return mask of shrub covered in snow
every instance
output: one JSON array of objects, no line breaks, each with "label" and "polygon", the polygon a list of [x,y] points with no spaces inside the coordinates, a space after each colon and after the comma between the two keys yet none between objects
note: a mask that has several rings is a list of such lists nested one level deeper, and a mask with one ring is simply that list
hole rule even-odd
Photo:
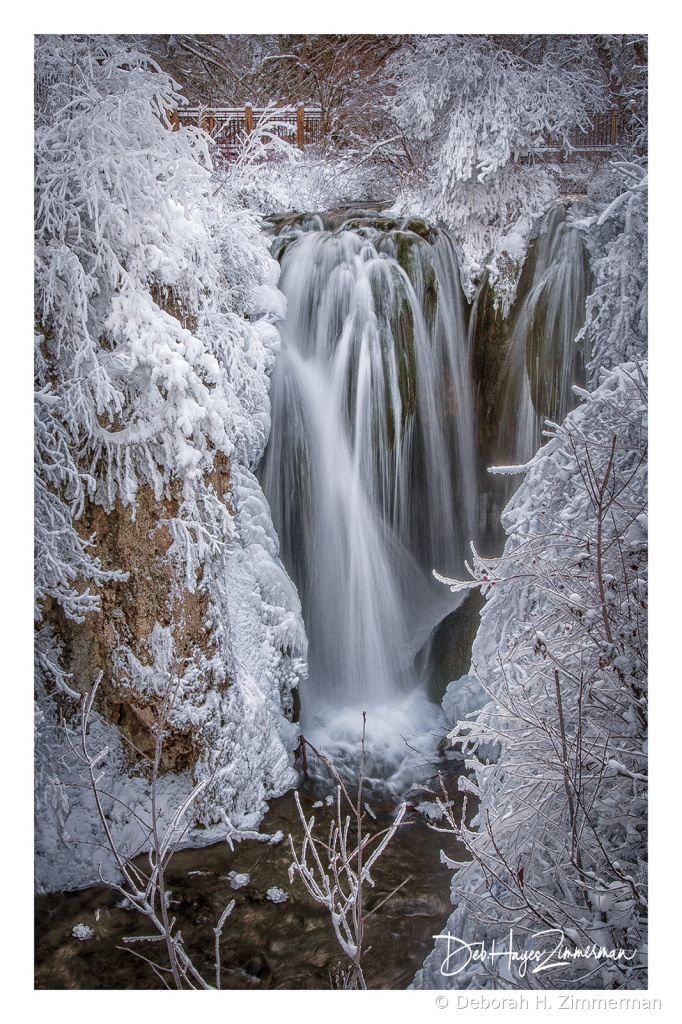
[{"label": "shrub covered in snow", "polygon": [[[518,163],[551,137],[561,144],[570,128],[587,122],[589,110],[601,109],[605,102],[604,91],[588,63],[581,67],[575,47],[567,43],[564,52],[549,48],[543,60],[532,62],[482,36],[422,36],[413,41],[408,50],[393,58],[396,92],[392,103],[396,119],[406,136],[413,141],[416,176],[413,200],[432,218],[442,220],[453,229],[465,255],[464,280],[479,277],[493,257],[505,252],[522,265],[533,223],[557,194],[556,183],[543,166]],[[494,265],[490,268],[494,279],[499,276]]]},{"label": "shrub covered in snow", "polygon": [[611,367],[621,362],[635,358],[646,350],[648,307],[647,203],[648,195],[648,176],[645,164],[641,161],[614,161],[612,169],[624,186],[593,222],[587,235],[598,285],[588,299],[586,323],[579,337],[587,340],[592,357],[588,366],[592,382],[598,380],[601,367]]},{"label": "shrub covered in snow", "polygon": [[[533,226],[558,193],[559,168],[543,162],[542,150],[550,145],[570,151],[569,131],[589,125],[592,112],[610,110],[616,102],[629,132],[625,144],[629,154],[645,145],[645,68],[639,64],[646,52],[646,40],[641,37],[576,36],[508,37],[442,35],[410,37],[389,63],[395,93],[386,102],[408,152],[398,206],[443,222],[452,229],[463,250],[462,280],[466,291],[473,296],[473,283],[487,272],[506,313],[513,299]],[[587,178],[598,174],[593,165]]]}]

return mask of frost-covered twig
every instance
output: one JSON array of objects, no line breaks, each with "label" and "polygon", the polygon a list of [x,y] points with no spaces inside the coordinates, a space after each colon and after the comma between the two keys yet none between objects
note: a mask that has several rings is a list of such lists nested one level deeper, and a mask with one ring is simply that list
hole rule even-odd
[{"label": "frost-covered twig", "polygon": [[[329,911],[337,940],[350,962],[347,969],[338,968],[336,978],[338,987],[366,989],[361,962],[368,950],[363,950],[364,923],[371,914],[365,914],[363,906],[363,885],[375,886],[370,872],[403,821],[406,809],[405,802],[400,805],[390,827],[374,834],[363,832],[363,823],[366,813],[363,809],[362,800],[366,716],[363,711],[362,749],[356,800],[351,800],[341,777],[331,761],[316,751],[317,756],[327,765],[336,782],[336,815],[331,822],[328,843],[316,838],[313,833],[315,818],[306,819],[298,793],[294,794],[299,816],[304,829],[304,839],[299,853],[290,834],[289,841],[293,862],[288,870],[291,883],[297,872],[309,894]],[[351,812],[344,817],[342,809],[342,794]],[[382,901],[381,906],[410,879],[406,880]],[[355,822],[355,839],[351,840],[351,819]],[[370,853],[368,845],[377,840],[377,844]],[[312,865],[307,860],[308,852],[313,857]]]},{"label": "frost-covered twig", "polygon": [[[106,795],[99,786],[105,770],[97,770],[106,758],[108,747],[104,747],[94,755],[90,754],[88,742],[89,721],[98,687],[102,677],[101,671],[91,691],[82,697],[80,723],[80,744],[76,746],[68,730],[66,734],[69,748],[85,772],[81,777],[93,794],[99,819],[105,834],[107,845],[123,878],[121,883],[106,879],[98,867],[101,880],[119,893],[140,913],[147,917],[156,930],[156,934],[123,938],[124,943],[148,942],[165,944],[170,967],[164,968],[138,953],[167,985],[161,971],[171,973],[176,988],[212,988],[201,976],[184,950],[181,933],[175,929],[175,918],[168,918],[169,893],[166,889],[165,875],[169,862],[188,826],[182,822],[207,784],[205,780],[198,784],[180,806],[174,810],[164,828],[160,829],[160,812],[157,801],[157,783],[166,727],[178,692],[179,676],[170,677],[156,715],[154,756],[151,764],[150,821],[146,822],[127,808],[143,830],[143,844],[148,844],[149,873],[145,875],[133,862],[133,855],[120,851],[113,836],[102,800]],[[215,955],[216,987],[220,989],[220,966],[219,945],[222,928],[234,905],[233,899],[225,909],[215,929]]]},{"label": "frost-covered twig", "polygon": [[[475,793],[479,810],[470,824],[456,820],[447,796],[442,806],[451,830],[473,859],[459,866],[455,890],[463,914],[496,937],[511,927],[530,938],[540,927],[562,930],[568,948],[584,948],[588,944],[629,951],[627,957],[602,966],[601,978],[611,988],[635,983],[644,964],[636,950],[646,941],[647,920],[645,830],[647,769],[646,622],[646,363],[616,367],[562,424],[554,426],[551,439],[526,468],[526,480],[503,514],[509,537],[502,557],[488,560],[474,552],[469,581],[443,581],[456,586],[478,585],[489,592],[481,633],[474,649],[475,674],[488,698],[481,711],[456,725],[449,738],[460,747],[472,779],[460,778],[460,789]],[[594,985],[592,965],[575,963],[573,980]],[[497,642],[482,640],[493,622]],[[530,971],[522,983],[537,984]]]}]

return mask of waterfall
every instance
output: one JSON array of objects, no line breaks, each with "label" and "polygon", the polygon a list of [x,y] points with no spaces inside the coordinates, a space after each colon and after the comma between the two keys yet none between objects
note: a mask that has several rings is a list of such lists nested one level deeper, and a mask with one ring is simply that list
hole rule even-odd
[{"label": "waterfall", "polygon": [[281,328],[282,348],[271,382],[272,433],[259,474],[281,542],[281,558],[299,588],[309,640],[309,676],[302,697],[304,723],[322,705],[331,714],[351,708],[369,713],[411,695],[413,658],[435,623],[453,607],[454,598],[431,578],[431,568],[456,572],[477,523],[477,490],[467,330],[456,255],[452,241],[441,232],[430,242],[368,211],[338,222],[313,216],[280,232],[274,246],[283,266],[279,285],[287,298],[287,318]]},{"label": "waterfall", "polygon": [[[412,221],[407,226],[371,211],[282,218],[272,248],[281,263],[280,287],[287,299],[287,318],[280,326],[282,346],[271,384],[272,429],[259,474],[281,543],[281,559],[299,589],[309,640],[309,678],[301,684],[303,733],[338,761],[357,753],[363,709],[368,713],[368,741],[376,777],[389,777],[402,762],[408,735],[412,746],[429,748],[441,711],[425,699],[414,669],[415,656],[434,629],[462,600],[434,581],[431,570],[461,577],[471,540],[478,541],[488,497],[481,483],[472,372],[473,329],[469,331],[455,245],[447,233]],[[504,367],[507,401],[498,424],[523,460],[539,446],[541,418],[566,414],[572,383],[579,381],[581,354],[573,342],[583,321],[589,277],[581,232],[560,207],[541,226],[514,323]]]},{"label": "waterfall", "polygon": [[562,205],[558,205],[546,216],[535,244],[532,281],[515,317],[507,361],[507,390],[500,431],[502,443],[509,437],[515,437],[514,461],[522,464],[529,460],[542,442],[542,427],[546,418],[560,423],[576,402],[571,390],[573,384],[585,385],[585,352],[575,341],[585,319],[585,301],[593,285],[581,229]]}]

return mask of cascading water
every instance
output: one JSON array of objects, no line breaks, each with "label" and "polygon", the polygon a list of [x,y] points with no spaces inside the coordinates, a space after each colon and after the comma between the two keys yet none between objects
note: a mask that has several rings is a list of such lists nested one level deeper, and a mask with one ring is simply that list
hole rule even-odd
[{"label": "cascading water", "polygon": [[[455,247],[448,234],[412,222],[413,232],[370,210],[350,214],[300,217],[281,226],[272,248],[282,267],[279,285],[287,298],[287,318],[281,327],[282,349],[271,381],[272,430],[259,473],[280,539],[282,560],[299,588],[309,640],[309,676],[302,694],[302,727],[307,739],[334,756],[337,766],[356,760],[363,712],[367,711],[369,773],[402,787],[411,776],[409,746],[433,750],[433,733],[443,724],[438,707],[426,700],[413,669],[415,657],[434,627],[461,601],[432,579],[431,570],[460,576],[471,540],[478,540],[480,485],[471,368],[471,345]],[[505,372],[507,401],[500,423],[507,439],[514,436],[517,462],[528,459],[540,444],[540,424],[546,415],[563,416],[570,400],[570,385],[580,380],[581,354],[573,342],[583,322],[589,275],[581,232],[560,207],[548,216],[535,245],[533,277],[515,317]]]},{"label": "cascading water", "polygon": [[560,423],[576,402],[571,390],[572,384],[584,384],[586,359],[583,347],[575,340],[585,320],[585,301],[593,285],[581,228],[562,205],[557,205],[546,217],[535,245],[535,259],[532,283],[515,319],[507,363],[508,391],[501,426],[501,435],[515,437],[514,461],[521,464],[529,460],[541,444],[543,423],[546,418]]},{"label": "cascading water", "polygon": [[349,729],[357,739],[361,712],[367,709],[370,746],[383,745],[376,729],[386,721],[387,708],[406,718],[395,727],[395,738],[408,729],[412,737],[432,726],[438,711],[415,692],[411,669],[415,654],[436,622],[453,607],[455,599],[432,579],[431,568],[458,572],[465,544],[474,536],[477,518],[476,472],[467,336],[456,255],[451,239],[440,233],[433,246],[413,232],[371,226],[377,214],[354,214],[351,223],[325,231],[319,216],[279,234],[276,245],[282,264],[280,287],[287,297],[288,311],[282,330],[282,349],[272,381],[272,432],[260,474],[282,545],[282,558],[299,588],[310,642],[308,679],[302,702],[304,731],[311,736],[324,715],[326,749]]}]

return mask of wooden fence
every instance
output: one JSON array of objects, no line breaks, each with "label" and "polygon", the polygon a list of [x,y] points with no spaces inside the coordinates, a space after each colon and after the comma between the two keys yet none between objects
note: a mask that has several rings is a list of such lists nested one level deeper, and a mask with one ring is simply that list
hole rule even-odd
[{"label": "wooden fence", "polygon": [[[205,108],[189,107],[170,113],[169,118],[175,131],[181,124],[199,126],[210,134],[222,155],[229,160],[235,159],[245,135],[250,133],[263,115],[273,115],[273,111],[247,105],[243,108],[223,107]],[[590,126],[585,130],[577,128],[570,129],[567,134],[570,150],[562,140],[547,134],[541,143],[528,155],[520,158],[524,163],[537,156],[547,160],[562,159],[571,151],[584,154],[607,154],[629,141],[629,134],[624,128],[619,112],[615,110],[605,113],[591,113]],[[301,150],[319,143],[322,137],[322,120],[320,107],[299,105],[295,107],[278,108],[274,119],[279,123],[272,126],[272,133],[298,146]],[[285,124],[296,128],[295,132],[286,129]]]},{"label": "wooden fence", "polygon": [[[319,142],[321,138],[321,112],[319,108],[305,107],[302,103],[296,107],[278,108],[274,114],[264,108],[254,108],[250,104],[242,108],[217,107],[213,108],[185,108],[171,113],[170,118],[174,131],[181,125],[192,125],[201,127],[212,137],[223,156],[229,160],[235,158],[245,134],[250,134],[263,116],[269,114],[271,120],[278,122],[269,129],[273,134],[298,146],[302,150]],[[286,125],[295,126],[296,132],[288,130]]]},{"label": "wooden fence", "polygon": [[[591,113],[590,118],[591,125],[585,130],[578,128],[570,129],[566,135],[571,149],[579,153],[609,153],[618,146],[622,146],[630,142],[630,137],[623,124],[622,117],[616,109],[610,112]],[[569,150],[556,139],[547,136],[543,144],[534,151],[541,153],[562,153]]]}]

